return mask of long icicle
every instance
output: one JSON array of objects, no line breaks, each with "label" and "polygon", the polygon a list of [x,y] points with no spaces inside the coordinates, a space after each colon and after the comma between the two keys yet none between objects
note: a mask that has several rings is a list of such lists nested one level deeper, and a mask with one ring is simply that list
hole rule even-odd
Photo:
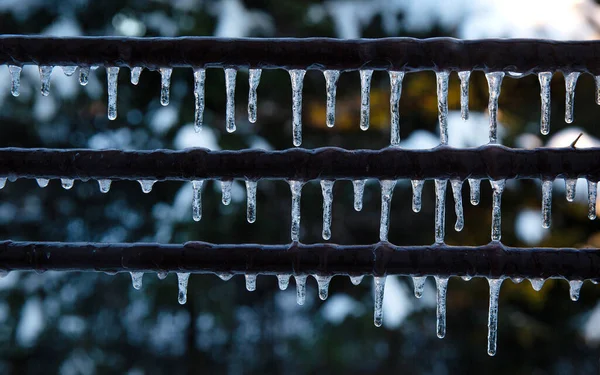
[{"label": "long icicle", "polygon": [[50,91],[51,73],[52,75],[53,66],[39,66],[39,71],[41,83],[41,94],[44,96],[48,96]]},{"label": "long icicle", "polygon": [[381,327],[383,320],[383,301],[384,297],[386,276],[375,276],[374,279],[375,286],[374,301],[374,325],[377,327]]},{"label": "long icicle", "polygon": [[257,181],[247,180],[245,181],[247,196],[247,219],[248,223],[254,223],[256,220],[256,201],[257,185]]},{"label": "long icicle", "polygon": [[10,65],[8,67],[10,75],[11,81],[11,92],[12,96],[17,97],[19,96],[20,92],[20,77],[22,69],[20,66]]},{"label": "long icicle", "polygon": [[437,88],[437,95],[438,117],[440,133],[440,143],[444,145],[448,144],[448,97],[449,71],[440,71],[436,72]]},{"label": "long icicle", "polygon": [[489,96],[489,100],[488,109],[490,118],[489,129],[489,135],[490,143],[497,143],[497,121],[498,101],[500,94],[502,81],[505,75],[505,72],[491,72],[486,74],[486,78],[488,82]]},{"label": "long icicle", "polygon": [[572,123],[574,120],[574,110],[575,90],[577,81],[581,73],[577,72],[572,72],[565,75],[564,74],[566,92],[565,101],[565,123]]},{"label": "long icicle", "polygon": [[596,219],[596,209],[597,191],[597,187],[598,183],[597,182],[588,180],[587,182],[588,188],[588,217],[591,221]]},{"label": "long icicle", "polygon": [[337,84],[340,74],[340,70],[325,70],[323,72],[326,82],[326,123],[327,127],[333,127],[335,123],[335,110],[336,98]]},{"label": "long icicle", "polygon": [[550,129],[551,97],[550,85],[553,73],[551,72],[538,72],[538,78],[540,85],[541,109],[541,115],[540,128],[541,134],[545,135],[549,134]]},{"label": "long icicle", "polygon": [[488,350],[487,348],[488,355],[493,356],[496,354],[497,342],[498,309],[498,300],[502,282],[504,281],[503,277],[498,279],[488,279],[489,285],[489,302],[488,325]]},{"label": "long icicle", "polygon": [[170,99],[170,85],[173,68],[161,68],[159,69],[161,76],[161,85],[160,98],[160,102],[162,106],[168,106]]},{"label": "long icicle", "polygon": [[480,201],[480,188],[481,180],[477,179],[468,179],[468,181],[470,189],[470,203],[473,205],[478,205]]},{"label": "long icicle", "polygon": [[178,283],[178,300],[179,304],[185,304],[187,301],[187,295],[188,283],[190,275],[190,273],[185,273],[179,272],[177,273]]},{"label": "long icicle", "polygon": [[381,190],[381,207],[380,230],[380,241],[387,241],[388,239],[389,224],[391,204],[392,199],[393,195],[393,191],[396,184],[396,180],[380,180]]},{"label": "long icicle", "polygon": [[262,69],[249,69],[249,83],[248,106],[248,119],[250,123],[255,123],[257,119],[257,89],[259,85],[262,72]]},{"label": "long icicle", "polygon": [[423,294],[424,289],[427,278],[427,276],[413,276],[412,278],[414,290],[414,294],[416,298],[421,298]]},{"label": "long icicle", "polygon": [[194,128],[197,133],[202,129],[204,109],[205,105],[205,69],[200,68],[196,68],[193,72],[194,80],[194,85],[195,109],[195,113]]},{"label": "long icicle", "polygon": [[490,182],[492,187],[493,193],[492,223],[491,236],[491,241],[500,241],[501,237],[501,200],[502,194],[504,190],[505,184],[505,180],[495,180]]},{"label": "long icicle", "polygon": [[323,180],[320,182],[323,198],[323,221],[322,238],[325,240],[329,240],[331,237],[332,206],[333,198],[333,192],[334,180]]},{"label": "long icicle", "polygon": [[360,129],[365,131],[369,128],[370,124],[370,97],[371,83],[373,72],[373,70],[359,70],[361,85],[361,106]]},{"label": "long icicle", "polygon": [[367,179],[362,179],[364,180],[353,180],[354,202],[354,207],[355,211],[361,211],[363,206],[363,199],[365,186]]},{"label": "long icicle", "polygon": [[403,78],[405,73],[401,71],[389,71],[390,83],[391,87],[390,100],[390,107],[391,123],[390,127],[391,137],[390,144],[393,146],[398,146],[400,142],[400,125],[399,102],[401,97],[402,87]]},{"label": "long icicle", "polygon": [[300,224],[301,214],[300,206],[301,204],[301,193],[303,182],[299,181],[291,180],[289,182],[292,198],[292,206],[291,215],[292,219],[291,230],[291,240],[295,242],[299,241]]},{"label": "long icicle", "polygon": [[106,67],[107,76],[108,96],[108,120],[115,120],[117,117],[117,89],[118,75],[120,68],[118,67]]},{"label": "long icicle", "polygon": [[424,180],[411,180],[412,190],[412,208],[413,212],[417,213],[421,211],[422,205],[422,193],[424,185]]},{"label": "long icicle", "polygon": [[437,290],[436,303],[436,329],[438,338],[444,338],[446,333],[446,300],[448,281],[448,277],[434,276],[436,283]]},{"label": "long icicle", "polygon": [[462,71],[458,73],[460,81],[461,99],[460,97],[461,109],[461,117],[464,121],[468,120],[469,116],[469,83],[471,71]]},{"label": "long icicle", "polygon": [[299,70],[289,70],[292,89],[292,106],[293,128],[293,144],[297,147],[301,145],[302,141],[302,100],[303,82],[306,70]]},{"label": "long icicle", "polygon": [[236,83],[237,69],[229,68],[225,70],[226,99],[226,130],[229,134],[236,130],[235,117],[235,93]]},{"label": "long icicle", "polygon": [[202,188],[205,180],[192,180],[193,194],[192,206],[193,220],[196,221],[200,221],[202,216],[202,201],[201,196]]},{"label": "long icicle", "polygon": [[435,205],[435,243],[444,243],[445,231],[445,212],[446,198],[447,180],[440,180],[436,179],[435,182],[436,204]]},{"label": "long icicle", "polygon": [[302,306],[305,302],[306,294],[306,287],[307,275],[295,275],[294,277],[296,284],[297,300],[297,304]]},{"label": "long icicle", "polygon": [[455,203],[455,212],[456,216],[455,231],[461,231],[464,227],[464,219],[462,197],[462,189],[463,181],[456,179],[451,180],[451,185],[453,192],[453,196]]},{"label": "long icicle", "polygon": [[551,214],[552,194],[552,190],[553,180],[543,180],[542,183],[542,228],[549,228],[551,224]]}]

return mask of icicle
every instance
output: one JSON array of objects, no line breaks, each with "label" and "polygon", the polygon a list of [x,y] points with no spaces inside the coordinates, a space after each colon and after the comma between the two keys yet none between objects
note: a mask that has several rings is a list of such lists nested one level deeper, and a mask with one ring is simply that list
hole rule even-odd
[{"label": "icicle", "polygon": [[421,211],[422,203],[422,192],[424,184],[424,180],[411,180],[412,190],[412,210],[416,213]]},{"label": "icicle", "polygon": [[435,209],[435,243],[443,243],[445,234],[445,214],[446,196],[447,180],[440,180],[436,179],[435,182],[436,202]]},{"label": "icicle", "polygon": [[72,188],[74,184],[74,180],[72,179],[63,179],[65,178],[61,179],[61,184],[64,189],[68,190]]},{"label": "icicle", "polygon": [[89,79],[90,67],[80,67],[79,70],[79,81],[80,85],[85,86],[88,84]]},{"label": "icicle", "polygon": [[453,195],[455,203],[455,212],[456,216],[455,231],[462,231],[464,224],[463,206],[462,199],[462,189],[463,181],[459,180],[451,180],[451,186],[453,191]]},{"label": "icicle", "polygon": [[41,178],[37,178],[36,181],[40,188],[44,188],[48,186],[49,182],[49,179]]},{"label": "icicle", "polygon": [[164,280],[168,276],[168,272],[164,271],[159,271],[158,273],[157,271],[157,276],[159,280]]},{"label": "icicle", "polygon": [[565,75],[564,74],[566,91],[565,106],[565,123],[572,123],[574,120],[574,114],[573,116],[574,109],[575,89],[577,81],[580,75],[580,72],[572,72]]},{"label": "icicle", "polygon": [[362,281],[364,277],[364,275],[349,275],[350,280],[352,284],[356,286],[359,285]]},{"label": "icicle", "polygon": [[292,92],[292,102],[293,124],[293,142],[294,146],[300,146],[302,142],[302,101],[303,81],[306,71],[307,70],[289,70],[291,80]]},{"label": "icicle", "polygon": [[255,123],[257,118],[257,89],[260,81],[262,70],[260,69],[249,69],[249,85],[248,108],[248,119],[250,123]]},{"label": "icicle", "polygon": [[11,81],[11,94],[15,97],[19,96],[20,86],[20,77],[22,69],[20,66],[10,65],[8,67],[10,75]]},{"label": "icicle", "polygon": [[579,299],[580,291],[582,287],[583,283],[583,280],[569,280],[570,290],[570,297],[572,301],[576,301]]},{"label": "icicle", "polygon": [[337,84],[340,74],[340,70],[324,70],[323,73],[326,80],[326,123],[327,127],[333,127],[335,122],[335,108],[336,96]]},{"label": "icicle", "polygon": [[231,273],[225,272],[221,272],[223,273],[216,273],[217,276],[223,281],[227,281],[231,279],[234,275]]},{"label": "icicle", "polygon": [[416,298],[421,298],[423,294],[424,289],[427,277],[428,276],[413,276],[412,278],[414,289],[414,294]]},{"label": "icicle", "polygon": [[3,189],[5,187],[7,180],[7,178],[5,177],[0,177],[0,189]]},{"label": "icicle", "polygon": [[291,275],[289,274],[280,274],[278,275],[277,276],[278,282],[278,286],[281,291],[282,289],[282,291],[287,289],[289,285]]},{"label": "icicle", "polygon": [[520,284],[523,280],[523,278],[519,277],[515,277],[511,278],[511,281],[516,284]]},{"label": "icicle", "polygon": [[299,241],[300,224],[301,214],[300,206],[301,202],[301,193],[303,182],[299,181],[290,180],[289,183],[291,191],[292,197],[292,207],[291,214],[292,218],[291,233],[291,241]]},{"label": "icicle", "polygon": [[222,180],[221,182],[222,198],[222,204],[225,205],[229,205],[231,202],[231,193],[233,182],[233,180]]},{"label": "icicle", "polygon": [[247,291],[255,291],[256,289],[256,285],[257,275],[255,274],[247,274],[245,275],[246,287]]},{"label": "icicle", "polygon": [[297,295],[297,304],[299,305],[303,305],[305,301],[306,295],[306,285],[307,275],[295,275],[294,278],[296,283]]},{"label": "icicle", "polygon": [[496,180],[494,181],[490,181],[492,187],[493,193],[493,200],[491,237],[492,241],[500,241],[501,237],[501,199],[502,195],[505,185],[505,180]]},{"label": "icicle", "polygon": [[370,125],[370,93],[373,70],[359,70],[361,85],[361,110],[360,129],[364,131],[368,129]]},{"label": "icicle", "polygon": [[77,70],[77,66],[62,66],[63,73],[68,77],[72,76],[76,71]]},{"label": "icicle", "polygon": [[139,183],[142,189],[143,193],[147,193],[146,194],[151,192],[154,184],[156,183],[156,180],[138,180]]},{"label": "icicle", "polygon": [[497,143],[497,122],[498,100],[501,90],[501,85],[505,72],[491,72],[486,74],[486,78],[488,82],[489,94],[489,100],[488,109],[490,117],[490,124],[489,135],[490,143]]},{"label": "icicle", "polygon": [[332,205],[333,199],[333,191],[334,181],[330,180],[324,180],[320,181],[323,198],[323,223],[322,238],[325,240],[329,240],[331,236]]},{"label": "icicle", "polygon": [[596,104],[600,105],[600,75],[594,77],[595,81],[596,95],[596,100],[595,98]]},{"label": "icicle", "polygon": [[99,188],[101,193],[108,193],[110,189],[111,184],[111,180],[107,179],[100,179],[99,181],[98,179]]},{"label": "icicle", "polygon": [[437,336],[440,338],[444,338],[446,333],[446,298],[448,281],[448,277],[434,276],[436,282],[437,292],[437,301],[436,306],[437,324],[436,322],[437,330]]},{"label": "icicle", "polygon": [[569,202],[573,202],[575,198],[576,190],[577,179],[565,179],[566,199]]},{"label": "icicle", "polygon": [[204,182],[204,180],[197,180],[193,181],[192,180],[193,196],[192,205],[193,221],[200,221],[202,216],[202,204],[201,193]]},{"label": "icicle", "polygon": [[203,121],[203,116],[205,104],[205,69],[198,68],[194,70],[194,86],[195,108],[195,115],[194,128],[197,133],[201,130]]},{"label": "icicle", "polygon": [[134,289],[139,290],[142,288],[143,277],[144,273],[142,272],[130,272],[132,283]]},{"label": "icicle", "polygon": [[588,179],[587,183],[588,187],[588,217],[591,221],[596,219],[596,210],[597,188],[597,182],[589,181]]},{"label": "icicle", "polygon": [[473,205],[478,205],[480,201],[480,185],[481,181],[477,179],[468,179],[468,181],[470,188],[470,203]]},{"label": "icicle", "polygon": [[443,146],[448,143],[448,126],[447,122],[448,108],[448,91],[449,75],[449,71],[441,71],[436,73],[437,84],[438,112],[438,117],[440,132],[440,142]]},{"label": "icicle", "polygon": [[161,83],[160,102],[162,106],[166,106],[169,104],[170,96],[170,85],[171,77],[173,69],[171,68],[160,68],[161,79]]},{"label": "icicle", "polygon": [[39,66],[39,71],[41,83],[41,94],[44,96],[48,96],[50,91],[50,83],[51,75],[53,68],[53,66]]},{"label": "icicle", "polygon": [[330,282],[332,278],[332,276],[313,275],[316,280],[318,284],[318,288],[319,298],[322,300],[326,300],[328,296],[328,290]]},{"label": "icicle", "polygon": [[541,117],[540,128],[541,134],[545,135],[549,134],[550,126],[550,116],[551,108],[550,104],[551,100],[550,83],[552,78],[553,72],[541,72],[537,74],[540,85],[541,107]]},{"label": "icicle", "polygon": [[235,117],[235,91],[236,83],[237,69],[229,68],[225,70],[226,99],[226,129],[228,133],[232,133],[236,130]]},{"label": "icicle", "polygon": [[257,181],[245,180],[247,196],[247,221],[250,223],[254,223],[256,220],[256,201],[257,185]]},{"label": "icicle", "polygon": [[471,72],[469,71],[462,71],[458,73],[461,82],[460,86],[461,92],[461,96],[460,100],[461,104],[461,118],[466,121],[469,117],[469,83]]},{"label": "icicle", "polygon": [[463,276],[461,278],[462,280],[467,282],[471,280],[472,278],[472,276],[468,275]]},{"label": "icicle", "polygon": [[108,116],[109,120],[115,120],[117,116],[117,83],[118,79],[119,67],[106,67],[107,74],[108,88]]},{"label": "icicle", "polygon": [[131,73],[130,80],[133,85],[138,85],[143,68],[141,67],[135,67],[131,68]]},{"label": "icicle", "polygon": [[187,290],[190,273],[182,273],[178,272],[177,274],[178,282],[178,300],[179,304],[185,304],[187,301]]},{"label": "icicle", "polygon": [[398,71],[389,71],[390,82],[391,86],[390,103],[391,125],[391,140],[390,144],[393,146],[398,146],[400,142],[399,103],[401,95],[402,89],[402,84],[404,76],[404,72]]},{"label": "icicle", "polygon": [[552,194],[552,190],[553,180],[544,180],[542,183],[542,228],[549,228],[551,223],[551,214]]},{"label": "icicle", "polygon": [[363,206],[363,198],[365,186],[367,179],[362,179],[364,180],[354,180],[353,182],[354,196],[354,207],[355,211],[361,211]]},{"label": "icicle", "polygon": [[382,277],[375,276],[374,279],[375,284],[374,307],[374,325],[379,328],[382,324],[383,316],[383,302],[385,287],[386,276],[380,276]]},{"label": "icicle", "polygon": [[489,302],[488,325],[488,355],[493,356],[496,354],[497,338],[498,310],[498,301],[501,285],[504,279],[500,278],[501,279],[488,279],[489,285]]},{"label": "icicle", "polygon": [[540,291],[542,288],[544,284],[545,280],[540,278],[536,278],[534,279],[530,279],[530,284],[531,282],[532,288],[536,291]]},{"label": "icicle", "polygon": [[393,193],[394,188],[396,184],[396,180],[380,180],[381,190],[381,207],[380,230],[380,241],[387,241],[388,239],[389,224],[391,204]]}]

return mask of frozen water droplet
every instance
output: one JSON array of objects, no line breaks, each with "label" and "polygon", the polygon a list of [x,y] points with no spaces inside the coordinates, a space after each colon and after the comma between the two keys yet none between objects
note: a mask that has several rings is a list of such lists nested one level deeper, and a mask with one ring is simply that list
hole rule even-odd
[{"label": "frozen water droplet", "polygon": [[190,275],[190,273],[182,273],[178,272],[177,274],[178,282],[178,300],[179,304],[185,304],[187,301],[187,293],[188,283]]},{"label": "frozen water droplet", "polygon": [[550,128],[551,98],[550,83],[552,78],[553,72],[541,72],[537,74],[540,85],[541,107],[541,115],[540,128],[541,134],[545,135],[549,134]]},{"label": "frozen water droplet", "polygon": [[436,204],[435,205],[435,243],[444,243],[445,229],[445,214],[446,198],[447,180],[440,180],[436,179],[435,182]]},{"label": "frozen water droplet", "polygon": [[249,69],[249,85],[248,108],[248,119],[250,123],[255,123],[257,118],[257,89],[260,81],[262,70],[260,69]]},{"label": "frozen water droplet", "polygon": [[566,196],[566,200],[569,202],[573,202],[575,198],[576,190],[577,179],[565,179]]},{"label": "frozen water droplet", "polygon": [[221,272],[223,273],[216,273],[217,276],[223,281],[227,281],[231,279],[234,275],[231,273],[225,272]]},{"label": "frozen water droplet", "polygon": [[511,278],[512,282],[516,284],[520,284],[523,280],[523,278],[519,277],[515,277]]},{"label": "frozen water droplet", "polygon": [[495,181],[490,181],[492,187],[493,193],[492,223],[491,236],[492,241],[500,241],[501,237],[501,199],[502,195],[505,185],[505,180],[497,180]]},{"label": "frozen water droplet", "polygon": [[101,193],[108,193],[110,189],[111,185],[111,180],[107,179],[100,179],[99,181],[98,179],[99,188]]},{"label": "frozen water droplet", "polygon": [[141,67],[132,67],[131,70],[130,82],[134,85],[138,85],[143,68]]},{"label": "frozen water droplet", "polygon": [[222,198],[222,204],[225,205],[229,205],[231,202],[231,193],[233,182],[233,180],[222,180],[221,182]]},{"label": "frozen water droplet", "polygon": [[362,281],[364,277],[364,275],[358,275],[352,276],[354,275],[349,275],[350,280],[352,284],[356,286],[360,284]]},{"label": "frozen water droplet", "polygon": [[552,194],[552,190],[553,180],[546,180],[542,182],[542,228],[549,228],[551,224],[551,214]]},{"label": "frozen water droplet", "polygon": [[62,66],[63,73],[68,77],[72,76],[76,71],[77,70],[77,66]]},{"label": "frozen water droplet", "polygon": [[393,195],[393,191],[396,184],[396,180],[380,180],[381,190],[381,207],[380,230],[380,241],[388,241],[388,236],[391,204]]},{"label": "frozen water droplet", "polygon": [[324,240],[329,240],[331,236],[332,205],[333,199],[333,191],[334,181],[325,180],[320,181],[323,198],[323,225],[322,236]]},{"label": "frozen water droplet", "polygon": [[472,278],[472,276],[468,275],[463,276],[461,278],[462,280],[467,282],[471,280]]},{"label": "frozen water droplet", "polygon": [[370,125],[370,97],[371,83],[373,72],[373,70],[359,70],[361,85],[361,108],[360,129],[364,131],[368,129]]},{"label": "frozen water droplet", "polygon": [[326,300],[328,296],[328,290],[330,282],[333,276],[313,275],[316,280],[318,284],[318,288],[319,298],[322,300]]},{"label": "frozen water droplet", "polygon": [[5,177],[0,177],[0,189],[3,189],[5,187],[7,180],[7,178]]},{"label": "frozen water droplet", "polygon": [[379,328],[382,324],[383,318],[383,302],[385,287],[386,276],[380,276],[382,277],[375,276],[374,279],[375,284],[374,305],[374,325]]},{"label": "frozen water droplet", "polygon": [[8,67],[10,75],[11,81],[11,94],[15,97],[19,96],[20,90],[20,77],[22,69],[20,66],[10,65]]},{"label": "frozen water droplet", "polygon": [[297,147],[301,145],[302,141],[302,100],[303,82],[306,70],[301,70],[296,69],[292,70],[289,70],[291,80],[292,92],[292,103],[293,125],[293,144]]},{"label": "frozen water droplet", "polygon": [[588,189],[588,217],[591,221],[592,220],[596,219],[596,207],[597,191],[597,187],[598,183],[589,180],[587,181]]},{"label": "frozen water droplet", "polygon": [[61,184],[64,189],[68,190],[72,188],[74,184],[74,180],[72,179],[67,179],[63,178],[62,180],[61,178]]},{"label": "frozen water droplet", "polygon": [[197,133],[201,130],[203,121],[203,116],[205,104],[205,69],[197,68],[199,69],[194,69],[194,85],[195,109],[195,113],[194,128]]},{"label": "frozen water droplet", "polygon": [[398,146],[400,143],[400,124],[399,103],[401,95],[402,89],[402,84],[404,76],[404,72],[398,71],[389,71],[390,82],[391,86],[390,103],[391,124],[390,126],[391,136],[391,140],[390,144],[393,146]]},{"label": "frozen water droplet", "polygon": [[50,85],[51,75],[53,68],[53,66],[39,66],[39,71],[41,83],[41,94],[44,96],[48,96],[50,91]]},{"label": "frozen water droplet", "polygon": [[106,67],[107,74],[108,90],[108,120],[115,120],[117,116],[117,85],[118,79],[119,67]]},{"label": "frozen water droplet", "polygon": [[540,291],[544,285],[545,279],[537,278],[533,279],[530,279],[530,282],[532,286],[535,291]]},{"label": "frozen water droplet", "polygon": [[461,82],[460,85],[461,96],[460,100],[461,104],[461,116],[464,121],[468,120],[469,116],[469,83],[471,72],[469,71],[462,71],[458,73]]},{"label": "frozen water droplet", "polygon": [[437,319],[436,328],[438,338],[444,338],[446,333],[446,297],[447,293],[448,277],[434,276],[436,283],[437,290],[436,303],[436,312]]},{"label": "frozen water droplet", "polygon": [[257,185],[257,181],[245,180],[247,196],[247,221],[250,223],[254,223],[256,220],[256,203]]},{"label": "frozen water droplet", "polygon": [[456,216],[455,231],[462,231],[464,224],[464,220],[462,198],[462,189],[463,181],[459,180],[451,180],[451,186],[453,191],[453,195],[455,203],[455,212]]},{"label": "frozen water droplet", "polygon": [[89,78],[90,68],[88,67],[80,67],[79,70],[79,81],[80,85],[85,86],[88,84]]},{"label": "frozen water droplet", "polygon": [[36,181],[40,188],[44,188],[48,186],[49,182],[49,179],[41,178],[37,178]]},{"label": "frozen water droplet", "polygon": [[294,278],[296,283],[297,297],[297,304],[299,305],[303,305],[305,301],[306,295],[306,285],[307,275],[295,275]]},{"label": "frozen water droplet", "polygon": [[498,301],[501,285],[504,279],[488,279],[489,285],[489,302],[488,325],[488,355],[493,356],[496,354],[497,338],[498,309]]},{"label": "frozen water droplet", "polygon": [[236,130],[235,117],[235,94],[236,82],[237,70],[235,69],[229,68],[225,70],[226,97],[226,130],[229,134]]},{"label": "frozen water droplet", "polygon": [[581,289],[583,284],[583,280],[569,280],[570,290],[570,297],[572,301],[577,301],[579,298]]},{"label": "frozen water droplet", "polygon": [[280,274],[278,275],[277,276],[278,282],[278,286],[281,291],[282,289],[282,291],[287,289],[289,285],[291,275],[289,274]]},{"label": "frozen water droplet", "polygon": [[166,279],[166,278],[168,275],[169,274],[165,271],[161,271],[157,272],[157,275],[158,279],[162,280]]},{"label": "frozen water droplet", "polygon": [[291,215],[292,219],[291,230],[291,241],[299,241],[300,224],[301,214],[300,206],[301,202],[301,193],[303,182],[299,181],[290,180],[289,183],[291,191],[292,199],[292,206]]},{"label": "frozen water droplet", "polygon": [[565,106],[565,123],[572,123],[574,120],[574,114],[573,116],[574,108],[575,90],[577,81],[580,75],[580,72],[572,72],[565,75],[564,74],[566,91]]},{"label": "frozen water droplet", "polygon": [[173,69],[171,68],[160,68],[161,80],[160,102],[162,106],[168,106],[170,99],[170,85],[171,77]]},{"label": "frozen water droplet", "polygon": [[361,211],[363,206],[363,198],[365,186],[367,179],[362,179],[364,180],[353,180],[354,200],[354,207],[355,211]]},{"label": "frozen water droplet", "polygon": [[193,219],[195,221],[200,221],[202,216],[202,201],[201,196],[202,188],[205,180],[196,180],[192,181],[193,193],[192,207]]},{"label": "frozen water droplet", "polygon": [[139,290],[142,288],[143,277],[144,273],[142,272],[130,272],[131,277],[132,281],[132,285],[134,289]]},{"label": "frozen water droplet", "polygon": [[412,208],[413,212],[417,213],[421,211],[422,203],[422,192],[424,184],[424,180],[411,180],[412,190]]},{"label": "frozen water droplet", "polygon": [[413,276],[412,278],[414,290],[414,294],[416,298],[421,298],[423,294],[424,289],[427,277],[428,276]]},{"label": "frozen water droplet", "polygon": [[488,108],[490,119],[489,131],[489,135],[490,143],[497,143],[497,122],[498,100],[501,90],[501,86],[505,73],[503,72],[491,72],[486,74],[486,78],[488,82],[489,94],[489,101]]},{"label": "frozen water droplet", "polygon": [[256,285],[257,275],[255,274],[247,274],[245,275],[246,287],[247,291],[255,291],[256,289]]},{"label": "frozen water droplet", "polygon": [[477,179],[468,179],[468,181],[470,189],[470,203],[473,205],[478,205],[480,201],[480,185],[481,181]]},{"label": "frozen water droplet", "polygon": [[138,180],[139,183],[142,189],[143,193],[147,193],[146,194],[151,192],[154,184],[156,183],[156,180]]},{"label": "frozen water droplet", "polygon": [[335,122],[335,108],[336,96],[337,84],[340,74],[340,70],[325,70],[323,73],[326,80],[326,123],[327,127],[333,127]]},{"label": "frozen water droplet", "polygon": [[448,125],[447,121],[448,109],[448,95],[449,71],[441,71],[436,73],[437,85],[437,93],[438,117],[440,133],[440,144],[448,144]]}]

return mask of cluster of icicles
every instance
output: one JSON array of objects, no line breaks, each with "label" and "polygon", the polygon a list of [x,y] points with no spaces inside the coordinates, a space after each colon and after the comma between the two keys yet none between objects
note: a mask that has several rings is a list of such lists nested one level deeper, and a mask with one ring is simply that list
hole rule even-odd
[{"label": "cluster of icicles", "polygon": [[[302,69],[289,70],[292,92],[293,141],[294,146],[300,146],[302,142],[302,99],[303,83],[306,70]],[[399,105],[402,89],[402,84],[405,73],[401,71],[389,71],[391,90],[390,94],[391,138],[390,145],[396,146],[400,145],[400,120]],[[497,119],[498,103],[504,72],[499,71],[486,73],[489,91],[489,143],[497,143]],[[437,71],[436,75],[439,118],[440,141],[443,146],[448,143],[447,117],[448,113],[448,91],[450,71]],[[237,69],[228,67],[225,71],[226,97],[226,129],[229,133],[236,131],[235,114],[235,92]],[[554,72],[541,72],[537,73],[541,89],[541,114],[540,129],[542,134],[547,135],[550,130],[550,82]],[[195,129],[198,133],[202,128],[205,98],[205,69],[196,67],[193,71],[194,81],[195,111]],[[335,107],[337,83],[340,76],[340,70],[323,70],[326,83],[326,125],[333,128],[335,121]],[[369,128],[370,108],[370,90],[373,70],[360,70],[361,94],[360,128],[365,131]],[[263,69],[249,69],[248,120],[253,124],[257,119],[257,90]],[[108,118],[113,121],[117,116],[117,80],[120,67],[107,67],[108,105]],[[577,72],[564,73],[566,90],[565,119],[566,123],[572,123],[574,119],[573,113],[576,83],[581,73]],[[461,116],[466,121],[469,116],[469,83],[471,71],[462,71],[457,73],[460,79],[461,105]],[[173,69],[169,67],[159,69],[161,76],[160,102],[164,106],[169,105],[170,82]],[[39,66],[42,96],[49,95],[51,74],[54,66]],[[63,66],[63,72],[69,77],[79,69],[79,81],[81,85],[87,85],[91,67]],[[21,66],[8,65],[11,78],[11,92],[13,96],[19,96]],[[131,84],[138,85],[143,67],[133,67],[131,71]],[[596,102],[600,105],[600,76],[595,76],[596,88]],[[522,73],[508,72],[511,77],[522,77]]]}]

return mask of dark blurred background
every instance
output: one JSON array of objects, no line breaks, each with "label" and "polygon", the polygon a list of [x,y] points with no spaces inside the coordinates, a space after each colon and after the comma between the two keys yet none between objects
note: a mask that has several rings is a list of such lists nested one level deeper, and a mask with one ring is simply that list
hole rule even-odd
[{"label": "dark blurred background", "polygon": [[[215,276],[191,276],[186,306],[177,304],[177,280],[173,274],[163,281],[147,273],[140,291],[133,290],[129,274],[61,273],[12,273],[0,280],[0,374],[96,374],[319,373],[530,374],[599,373],[600,290],[586,281],[579,302],[570,302],[567,281],[549,280],[538,293],[527,283],[504,282],[500,298],[498,352],[494,358],[486,354],[488,284],[483,278],[466,282],[454,277],[449,282],[447,336],[441,341],[435,334],[435,285],[430,279],[422,299],[413,298],[410,278],[388,276],[384,304],[384,324],[380,329],[373,326],[372,278],[354,287],[346,277],[334,277],[327,301],[318,300],[314,278],[309,279],[306,305],[297,306],[293,281],[287,291],[278,291],[276,277],[259,277],[256,292],[247,292],[240,275],[225,283]],[[600,6],[592,0],[508,0],[464,1],[422,0],[362,1],[173,1],[5,0],[0,2],[0,32],[13,34],[150,36],[295,37],[322,36],[346,38],[397,36],[478,38],[491,37],[532,37],[562,39],[596,39],[600,32]],[[219,69],[207,69],[205,127],[199,135],[193,132],[194,103],[192,69],[174,69],[170,105],[162,108],[159,101],[160,73],[145,70],[137,87],[129,83],[129,69],[120,69],[117,120],[108,121],[105,69],[94,70],[86,87],[79,86],[76,76],[66,77],[58,67],[53,71],[50,97],[41,97],[38,67],[28,66],[23,69],[20,97],[11,97],[8,69],[0,66],[0,146],[69,148],[180,149],[188,147],[285,149],[291,147],[291,92],[288,73],[282,70],[264,71],[258,91],[258,121],[252,125],[247,119],[248,71],[238,72],[236,98],[237,132],[226,134],[224,73]],[[290,238],[290,190],[283,181],[261,181],[258,186],[257,223],[246,222],[244,181],[235,181],[231,206],[222,206],[219,182],[205,183],[203,221],[193,222],[191,183],[158,182],[150,194],[144,194],[136,182],[114,182],[109,194],[101,194],[95,181],[76,181],[72,190],[64,190],[58,180],[41,190],[33,180],[17,180],[0,191],[0,239],[26,240],[181,243],[190,239],[226,243],[288,243]],[[582,75],[578,82],[574,124],[564,122],[564,78],[557,72],[552,81],[551,135],[539,135],[540,99],[538,77],[504,78],[500,100],[501,144],[514,147],[567,146],[583,131],[578,147],[600,146],[593,76]],[[308,71],[304,86],[304,147],[385,148],[389,143],[389,80],[386,72],[374,72],[371,96],[371,129],[359,130],[360,85],[358,72],[343,73],[337,91],[337,118],[333,130],[325,127],[325,84],[321,71]],[[514,246],[600,246],[598,222],[588,220],[585,182],[580,180],[575,203],[565,202],[563,181],[555,181],[551,230],[541,229],[539,181],[509,181],[502,202],[503,243]],[[400,104],[402,147],[429,148],[438,145],[435,74],[427,72],[406,75]],[[353,211],[351,182],[343,181],[335,184],[331,243],[366,244],[378,241],[381,190],[376,180],[367,183],[363,212]],[[394,192],[389,240],[399,246],[433,243],[433,182],[426,182],[421,213],[412,213],[410,182],[400,180]],[[466,123],[460,119],[459,82],[455,72],[450,77],[449,145],[470,148],[488,142],[487,85],[483,72],[475,72],[471,79],[471,117]],[[464,185],[465,227],[461,233],[453,232],[454,214],[448,187],[447,243],[481,245],[490,241],[491,189],[484,182],[480,206],[470,206]],[[322,242],[322,196],[318,182],[310,182],[303,188],[301,242]]]}]

